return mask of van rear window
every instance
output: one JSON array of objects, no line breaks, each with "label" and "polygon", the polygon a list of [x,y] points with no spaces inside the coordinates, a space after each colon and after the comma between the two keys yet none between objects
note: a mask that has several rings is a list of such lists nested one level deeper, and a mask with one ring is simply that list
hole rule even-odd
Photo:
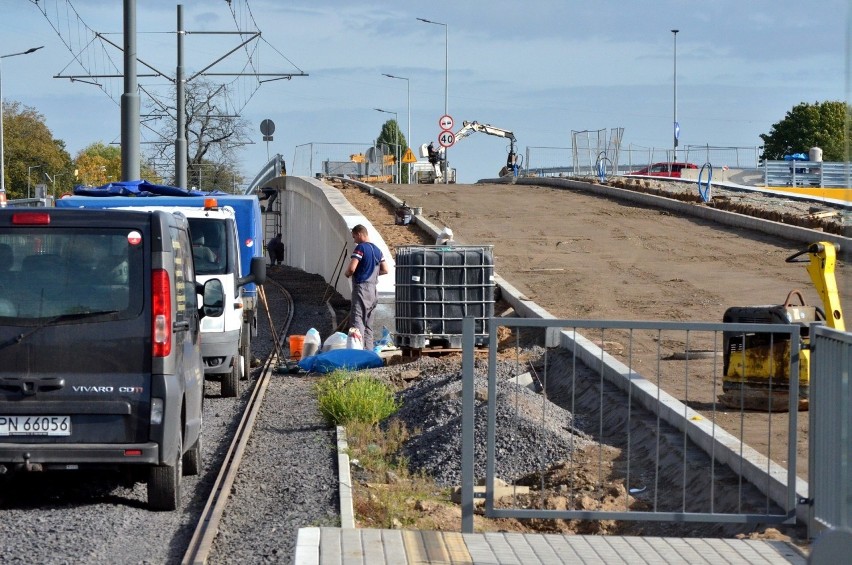
[{"label": "van rear window", "polygon": [[228,236],[226,228],[226,222],[219,220],[213,220],[202,218],[189,218],[190,229],[192,236],[192,247],[196,272],[201,275],[208,275],[225,274],[231,272],[229,268],[229,261]]},{"label": "van rear window", "polygon": [[95,319],[127,319],[140,315],[143,307],[143,272],[144,244],[138,231],[125,229],[47,228],[34,226],[30,228],[16,228],[13,233],[0,233],[0,318],[7,320],[12,317],[19,325],[38,324],[44,320],[57,318],[60,323],[65,319],[70,323]]}]

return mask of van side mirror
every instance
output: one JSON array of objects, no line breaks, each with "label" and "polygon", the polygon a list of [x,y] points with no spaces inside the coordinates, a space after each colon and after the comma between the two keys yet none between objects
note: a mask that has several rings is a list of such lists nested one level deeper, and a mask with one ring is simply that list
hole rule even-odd
[{"label": "van side mirror", "polygon": [[250,283],[263,284],[266,279],[266,261],[264,257],[254,257],[251,259],[250,272],[248,275],[237,280],[237,286],[239,287]]},{"label": "van side mirror", "polygon": [[224,311],[224,287],[219,279],[210,279],[204,283],[202,295],[203,297],[202,306],[199,310],[199,317],[219,317],[223,315]]}]

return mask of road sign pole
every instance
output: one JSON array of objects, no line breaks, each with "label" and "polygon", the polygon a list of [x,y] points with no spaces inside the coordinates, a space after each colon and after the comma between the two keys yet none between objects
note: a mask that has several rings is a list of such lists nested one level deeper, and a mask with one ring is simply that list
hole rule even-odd
[{"label": "road sign pole", "polygon": [[444,177],[444,182],[446,185],[449,181],[449,169],[447,155],[447,149],[453,145],[455,141],[455,136],[452,132],[454,125],[454,119],[446,112],[439,120],[439,125],[442,131],[439,135],[439,144],[445,149],[444,154],[444,161],[443,165]]}]

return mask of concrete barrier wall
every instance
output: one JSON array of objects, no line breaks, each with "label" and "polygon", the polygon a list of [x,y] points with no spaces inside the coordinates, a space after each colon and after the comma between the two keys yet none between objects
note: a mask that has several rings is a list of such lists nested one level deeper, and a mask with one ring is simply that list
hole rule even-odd
[{"label": "concrete barrier wall", "polygon": [[347,268],[354,245],[350,231],[357,223],[367,227],[371,241],[380,248],[390,268],[390,274],[379,277],[378,289],[380,303],[394,302],[395,261],[392,254],[376,228],[335,189],[318,180],[307,177],[279,177],[267,185],[278,189],[281,200],[282,228],[283,238],[286,244],[285,264],[312,273],[320,275],[345,298],[351,299],[351,281],[338,272]]}]

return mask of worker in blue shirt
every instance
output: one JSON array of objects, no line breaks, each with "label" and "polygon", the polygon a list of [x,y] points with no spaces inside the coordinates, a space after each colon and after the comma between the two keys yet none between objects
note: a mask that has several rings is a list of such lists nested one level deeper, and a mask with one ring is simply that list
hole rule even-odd
[{"label": "worker in blue shirt", "polygon": [[369,351],[373,349],[372,317],[378,301],[377,290],[377,284],[378,276],[389,273],[389,269],[381,251],[376,245],[370,242],[367,228],[359,223],[351,231],[356,246],[350,257],[350,262],[345,274],[346,278],[352,277],[352,292],[350,316],[350,326],[358,329],[362,335],[364,349]]}]

